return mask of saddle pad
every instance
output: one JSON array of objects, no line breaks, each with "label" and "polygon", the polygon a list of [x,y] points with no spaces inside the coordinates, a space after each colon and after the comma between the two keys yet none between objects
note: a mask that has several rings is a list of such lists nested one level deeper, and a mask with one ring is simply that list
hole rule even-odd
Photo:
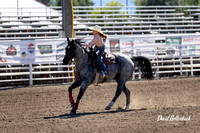
[{"label": "saddle pad", "polygon": [[103,59],[102,59],[105,65],[108,66],[112,64],[116,64],[118,61],[118,57],[117,59],[116,55],[108,53],[104,52],[106,53],[103,53]]}]

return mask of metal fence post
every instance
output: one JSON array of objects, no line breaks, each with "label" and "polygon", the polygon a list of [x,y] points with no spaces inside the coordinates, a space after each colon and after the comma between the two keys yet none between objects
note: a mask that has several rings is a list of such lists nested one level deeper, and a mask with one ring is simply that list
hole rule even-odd
[{"label": "metal fence post", "polygon": [[33,86],[33,82],[32,71],[32,63],[29,63],[29,85],[32,86]]},{"label": "metal fence post", "polygon": [[194,76],[193,69],[193,57],[190,57],[190,61],[191,69],[191,76]]},{"label": "metal fence post", "polygon": [[182,59],[182,43],[179,49],[180,62],[180,74],[182,77],[183,73],[182,60]]},{"label": "metal fence post", "polygon": [[[135,40],[131,41],[131,57],[135,56],[134,55],[134,51],[135,51],[133,44],[134,46],[134,41]],[[132,80],[135,80],[135,63],[134,65],[134,70],[132,74]]]},{"label": "metal fence post", "polygon": [[135,68],[132,74],[132,80],[135,80]]}]

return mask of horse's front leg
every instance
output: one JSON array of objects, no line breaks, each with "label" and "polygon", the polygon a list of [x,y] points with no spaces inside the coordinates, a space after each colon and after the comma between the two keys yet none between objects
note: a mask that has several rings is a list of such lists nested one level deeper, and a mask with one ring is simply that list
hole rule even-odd
[{"label": "horse's front leg", "polygon": [[75,104],[74,101],[72,94],[72,90],[80,86],[81,84],[80,80],[78,80],[76,79],[73,83],[68,89],[69,102],[70,102],[72,108]]},{"label": "horse's front leg", "polygon": [[79,103],[88,86],[89,84],[90,83],[86,80],[83,80],[81,84],[81,87],[78,95],[77,100],[74,105],[71,111],[71,115],[72,114],[76,113],[77,108],[78,110]]}]

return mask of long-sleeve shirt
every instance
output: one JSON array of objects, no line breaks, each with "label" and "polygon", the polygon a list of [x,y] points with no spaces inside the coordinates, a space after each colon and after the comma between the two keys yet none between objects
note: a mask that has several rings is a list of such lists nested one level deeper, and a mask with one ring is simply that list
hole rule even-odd
[{"label": "long-sleeve shirt", "polygon": [[100,49],[103,45],[104,47],[104,43],[103,40],[99,34],[95,34],[97,35],[94,35],[94,37],[92,41],[88,44],[88,47],[91,47],[95,45],[99,47]]}]

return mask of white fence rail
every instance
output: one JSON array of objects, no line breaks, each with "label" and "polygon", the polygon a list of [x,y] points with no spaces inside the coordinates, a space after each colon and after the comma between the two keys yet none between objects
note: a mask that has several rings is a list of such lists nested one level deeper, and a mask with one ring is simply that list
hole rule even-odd
[{"label": "white fence rail", "polygon": [[68,65],[50,64],[29,64],[24,66],[24,64],[16,64],[12,65],[7,65],[4,67],[1,66],[0,71],[1,71],[0,76],[0,84],[2,84],[6,85],[9,83],[20,82],[24,84],[28,84],[32,87],[33,83],[37,84],[38,83],[58,83],[58,81],[62,83],[72,82],[74,78],[73,71],[73,69],[74,65]]},{"label": "white fence rail", "polygon": [[[65,46],[67,45],[66,39],[53,39],[51,40],[38,40],[16,41],[0,41],[0,86],[2,85],[23,84],[35,85],[37,84],[62,83],[67,83],[72,82],[74,77],[73,73],[73,69],[74,65],[62,65],[62,59],[64,55],[65,50]],[[156,75],[158,78],[163,77],[170,77],[182,75],[183,76],[196,76],[200,75],[200,34],[177,34],[175,35],[154,35],[132,36],[122,36],[118,38],[114,37],[109,37],[106,41],[106,51],[113,53],[123,53],[130,57],[133,56],[146,56],[151,60],[153,71],[156,71]],[[141,77],[140,73],[138,72],[136,67],[136,71],[134,72],[133,79],[140,79]],[[93,38],[85,38],[86,43],[90,41]]]}]

